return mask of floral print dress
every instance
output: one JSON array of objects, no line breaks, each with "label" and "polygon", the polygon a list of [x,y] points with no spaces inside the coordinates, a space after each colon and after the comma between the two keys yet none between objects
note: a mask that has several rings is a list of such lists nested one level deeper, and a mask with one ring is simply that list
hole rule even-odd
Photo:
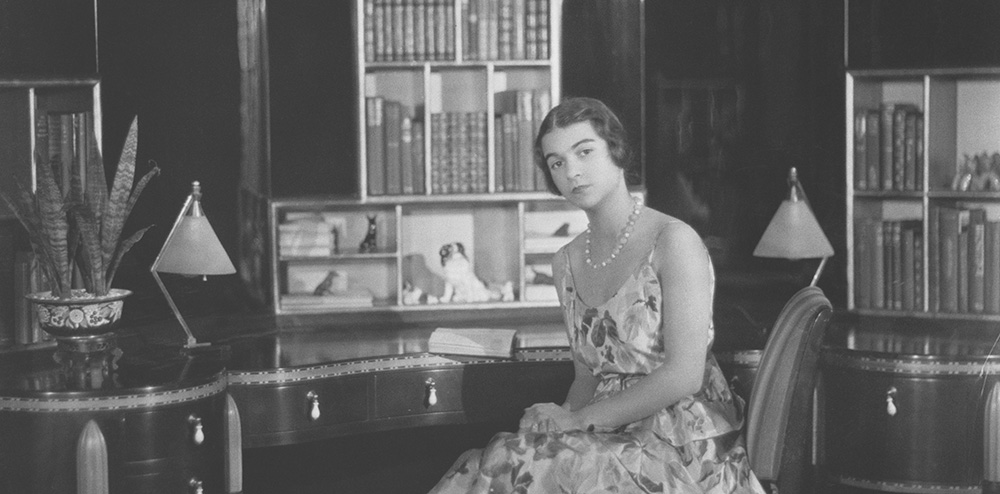
[{"label": "floral print dress", "polygon": [[[607,431],[518,432],[497,434],[484,450],[470,450],[461,456],[432,492],[440,493],[764,493],[749,466],[741,433],[744,403],[732,393],[714,357],[708,351],[701,391],[638,421]],[[607,302],[591,308],[576,294],[571,271],[560,282],[573,357],[586,364],[601,381],[591,402],[602,401],[628,387],[664,362],[664,350],[660,330],[662,293],[651,253]],[[710,327],[705,332],[710,345],[715,331]]]}]

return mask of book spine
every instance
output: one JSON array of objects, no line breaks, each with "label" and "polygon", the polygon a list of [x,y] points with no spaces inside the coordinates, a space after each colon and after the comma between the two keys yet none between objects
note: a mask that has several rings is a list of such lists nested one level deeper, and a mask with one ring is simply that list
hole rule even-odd
[{"label": "book spine", "polygon": [[871,308],[872,286],[872,281],[871,277],[872,263],[871,255],[869,249],[873,240],[870,237],[870,224],[873,220],[867,219],[855,221],[855,228],[856,232],[855,239],[854,264],[855,284],[855,306],[860,309]]},{"label": "book spine", "polygon": [[924,270],[923,272],[924,263],[922,254],[923,250],[923,232],[918,223],[914,237],[914,310],[923,311],[925,298],[924,281]]},{"label": "book spine", "polygon": [[434,27],[435,31],[435,60],[447,60],[449,52],[448,39],[448,32],[450,29],[448,25],[447,9],[446,5],[450,0],[433,0],[435,17]]},{"label": "book spine", "polygon": [[463,32],[463,56],[465,60],[478,60],[477,52],[478,34],[477,36],[478,20],[478,4],[477,0],[461,0],[462,8],[462,18],[464,22],[465,28]]},{"label": "book spine", "polygon": [[1000,314],[1000,221],[987,221],[985,228],[984,253],[985,262],[984,275],[984,290],[985,312],[992,314]]},{"label": "book spine", "polygon": [[871,273],[873,278],[872,285],[872,307],[879,309],[887,309],[885,297],[885,267],[884,230],[880,221],[875,220],[871,220],[870,228],[873,241],[873,245],[870,250],[873,260]]},{"label": "book spine", "polygon": [[426,4],[425,0],[413,0],[413,27],[414,49],[414,59],[418,61],[423,61],[428,59],[427,55],[426,32]]},{"label": "book spine", "polygon": [[482,60],[489,60],[489,42],[490,38],[489,27],[489,11],[490,7],[487,3],[493,3],[486,0],[473,0],[477,7],[477,15],[476,36],[477,34],[476,51],[477,59]]},{"label": "book spine", "polygon": [[409,0],[403,0],[402,12],[403,60],[412,61],[416,60],[415,33],[415,6],[413,1]]},{"label": "book spine", "polygon": [[431,192],[434,194],[443,194],[443,175],[445,144],[444,138],[445,128],[445,115],[442,113],[435,113],[431,115],[431,152],[430,161],[431,165],[430,169],[431,175]]},{"label": "book spine", "polygon": [[915,227],[910,223],[908,223],[901,228],[901,247],[902,257],[901,261],[902,273],[902,309],[908,311],[913,311],[915,307],[916,292],[915,291],[915,238],[914,240]]},{"label": "book spine", "polygon": [[498,55],[500,60],[510,60],[512,57],[513,13],[513,0],[499,0],[499,12],[498,16],[499,20],[498,29]]},{"label": "book spine", "polygon": [[881,189],[886,191],[893,190],[893,125],[894,105],[883,105],[881,108],[880,133],[880,165]]},{"label": "book spine", "polygon": [[940,243],[939,249],[940,261],[939,279],[940,283],[940,298],[939,303],[940,311],[953,313],[958,311],[958,245],[960,213],[957,209],[945,207],[939,207],[939,221]]},{"label": "book spine", "polygon": [[534,140],[533,95],[532,90],[522,90],[517,93],[518,101],[518,144],[519,188],[523,191],[532,191],[536,190],[533,146]]},{"label": "book spine", "polygon": [[413,155],[412,148],[413,144],[412,137],[412,121],[410,115],[403,115],[401,122],[400,162],[401,180],[401,190],[402,194],[411,195],[415,193],[414,182]]},{"label": "book spine", "polygon": [[915,119],[915,190],[924,190],[924,119],[923,114],[918,113]]},{"label": "book spine", "polygon": [[385,192],[389,195],[398,195],[402,193],[401,148],[402,106],[398,101],[386,100],[384,107],[385,113],[383,120],[385,127]]},{"label": "book spine", "polygon": [[928,310],[932,312],[936,312],[940,311],[940,292],[939,273],[940,267],[939,254],[940,246],[939,223],[939,208],[934,207],[929,210],[928,219],[927,244],[927,292]]},{"label": "book spine", "polygon": [[425,173],[426,167],[424,151],[424,124],[419,118],[412,121],[412,143],[411,148],[413,156],[412,158],[413,172],[413,184],[414,194],[420,195],[425,193],[426,189],[425,184]]},{"label": "book spine", "polygon": [[512,0],[512,7],[511,16],[512,20],[511,49],[511,59],[520,60],[525,58],[525,44],[526,36],[525,32],[526,26],[526,0]]},{"label": "book spine", "polygon": [[366,62],[371,62],[375,61],[375,29],[374,24],[375,0],[364,0],[363,9],[363,23],[364,34],[363,32],[365,58]]},{"label": "book spine", "polygon": [[469,150],[470,142],[470,114],[467,112],[456,112],[454,122],[455,128],[453,134],[455,140],[454,144],[455,156],[455,164],[454,169],[457,171],[453,177],[451,191],[459,193],[471,193],[472,189],[473,173],[470,161],[470,154]]},{"label": "book spine", "polygon": [[900,221],[890,221],[892,231],[892,285],[893,309],[898,310],[903,310],[903,268],[902,245],[902,225]]},{"label": "book spine", "polygon": [[445,18],[445,58],[448,60],[454,60],[456,57],[456,18],[455,5],[453,0],[444,0]]},{"label": "book spine", "polygon": [[867,113],[865,109],[856,109],[854,117],[854,152],[853,156],[854,160],[854,182],[856,190],[867,190],[867,171],[866,158],[867,154],[866,143],[867,129],[866,131]]},{"label": "book spine", "polygon": [[495,192],[505,192],[504,171],[504,161],[505,137],[503,133],[503,120],[501,115],[498,114],[493,117],[494,121],[494,188]]},{"label": "book spine", "polygon": [[500,10],[499,1],[495,0],[486,0],[488,7],[487,29],[488,35],[488,52],[487,56],[489,60],[499,60],[499,24]]},{"label": "book spine", "polygon": [[916,134],[916,129],[917,113],[914,111],[908,111],[905,116],[904,145],[904,190],[911,191],[917,190]]},{"label": "book spine", "polygon": [[880,179],[881,175],[880,159],[881,155],[881,136],[880,113],[876,110],[866,109],[866,153],[867,181],[866,179],[867,190],[879,190],[881,185]]},{"label": "book spine", "polygon": [[421,0],[424,11],[424,19],[425,23],[424,27],[425,41],[425,60],[438,60],[439,48],[437,45],[437,2],[440,0]]},{"label": "book spine", "polygon": [[892,133],[892,174],[893,190],[901,191],[905,189],[905,128],[908,109],[902,106],[898,106],[893,110]]},{"label": "book spine", "polygon": [[367,162],[367,187],[369,195],[385,195],[385,143],[384,106],[385,100],[381,97],[368,97],[366,101],[366,116],[368,124],[366,128],[366,149],[368,153]]},{"label": "book spine", "polygon": [[538,10],[537,45],[538,59],[547,60],[549,59],[550,22],[549,13],[550,8],[549,3],[550,0],[538,0]]},{"label": "book spine", "polygon": [[957,289],[958,303],[957,312],[962,313],[969,313],[969,258],[968,254],[969,244],[969,236],[968,225],[966,224],[959,233],[957,247],[956,251],[957,255]]},{"label": "book spine", "polygon": [[503,122],[504,142],[505,189],[508,191],[519,191],[519,178],[517,160],[518,153],[517,126],[517,115],[513,113],[506,113],[502,115]]},{"label": "book spine", "polygon": [[525,58],[531,60],[538,59],[538,47],[537,43],[538,25],[538,0],[526,0],[525,27]]},{"label": "book spine", "polygon": [[390,0],[392,2],[390,11],[391,23],[392,56],[390,60],[395,61],[401,61],[406,60],[404,34],[404,13],[403,2],[409,0]]},{"label": "book spine", "polygon": [[387,14],[389,0],[374,0],[373,11],[373,22],[374,44],[375,56],[374,60],[379,61],[385,61],[389,59],[388,50],[388,46],[386,14]]},{"label": "book spine", "polygon": [[985,310],[985,300],[984,296],[985,284],[985,235],[986,213],[985,209],[975,209],[970,211],[969,240],[969,312],[982,314]]}]

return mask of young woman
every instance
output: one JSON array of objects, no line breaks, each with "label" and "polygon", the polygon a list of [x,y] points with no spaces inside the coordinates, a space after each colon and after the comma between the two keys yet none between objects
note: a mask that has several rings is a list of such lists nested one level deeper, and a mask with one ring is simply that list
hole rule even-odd
[{"label": "young woman", "polygon": [[554,255],[553,270],[575,361],[575,377],[564,404],[539,403],[526,409],[517,433],[499,433],[484,450],[472,450],[463,454],[432,492],[497,492],[560,493],[649,492],[764,493],[750,469],[740,432],[743,421],[743,402],[731,392],[710,350],[714,335],[712,316],[714,274],[707,250],[697,233],[684,222],[645,207],[627,191],[626,176],[632,167],[625,131],[618,118],[600,101],[588,98],[572,98],[551,110],[542,123],[535,144],[536,163],[543,169],[548,188],[587,213],[590,227]]}]

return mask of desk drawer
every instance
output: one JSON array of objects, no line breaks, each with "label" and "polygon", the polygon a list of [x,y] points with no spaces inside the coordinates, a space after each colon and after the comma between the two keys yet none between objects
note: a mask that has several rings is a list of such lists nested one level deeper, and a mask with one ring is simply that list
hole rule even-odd
[{"label": "desk drawer", "polygon": [[277,432],[316,429],[338,424],[364,421],[368,419],[367,401],[369,377],[361,375],[322,378],[294,384],[231,385],[229,390],[235,401],[239,410],[244,436]]},{"label": "desk drawer", "polygon": [[205,455],[211,452],[211,456],[222,455],[222,449],[226,432],[224,421],[225,394],[220,393],[210,398],[194,402],[123,414],[119,420],[121,428],[123,461],[137,461],[159,459],[172,457]]},{"label": "desk drawer", "polygon": [[440,369],[434,370],[384,372],[376,375],[376,403],[375,414],[376,418],[396,417],[419,414],[462,410],[462,369]]}]

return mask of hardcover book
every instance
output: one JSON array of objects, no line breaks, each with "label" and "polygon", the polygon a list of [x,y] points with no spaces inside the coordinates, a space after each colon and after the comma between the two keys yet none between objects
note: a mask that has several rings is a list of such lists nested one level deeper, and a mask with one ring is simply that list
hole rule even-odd
[{"label": "hardcover book", "polygon": [[432,333],[428,341],[428,352],[435,353],[508,358],[513,358],[515,338],[517,331],[513,329],[475,328],[437,328]]}]

